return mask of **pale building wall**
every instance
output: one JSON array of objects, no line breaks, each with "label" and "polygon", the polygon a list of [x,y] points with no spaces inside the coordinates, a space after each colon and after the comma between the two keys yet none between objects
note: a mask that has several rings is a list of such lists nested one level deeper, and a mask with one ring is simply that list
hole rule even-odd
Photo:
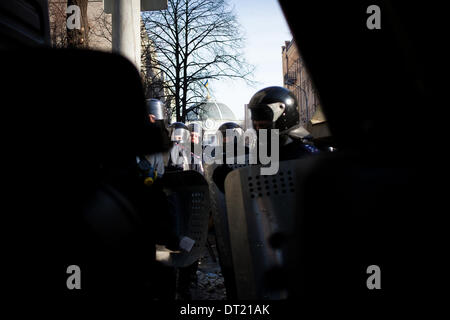
[{"label": "pale building wall", "polygon": [[300,121],[303,126],[306,126],[308,122],[312,117],[317,108],[320,108],[320,102],[315,89],[309,76],[301,56],[298,50],[294,40],[290,41],[286,41],[284,46],[282,48],[282,62],[284,82],[284,86],[295,94],[299,103]]},{"label": "pale building wall", "polygon": [[103,10],[103,3],[98,1],[90,1],[88,4],[88,19],[90,28],[89,37],[89,46],[91,49],[109,52],[113,51],[112,50],[112,14],[106,14]]},{"label": "pale building wall", "polygon": [[[142,23],[141,30],[142,59],[141,68],[141,73],[147,98],[158,98],[169,106],[171,102],[168,91],[163,88],[164,77],[157,67],[158,63],[157,55]],[[108,52],[112,52],[112,15],[104,12],[103,1],[99,0],[88,1],[88,6],[87,10],[89,27],[88,40],[88,46],[90,49]],[[49,9],[51,36],[52,44],[57,47],[67,47],[67,42],[65,41],[66,33],[66,23],[67,19],[65,11],[67,7],[67,1],[61,0],[49,0]]]},{"label": "pale building wall", "polygon": [[[103,13],[103,2],[98,0],[88,1],[88,6],[87,10],[89,30],[88,37],[88,47],[92,49],[110,52],[112,48],[111,35],[111,15]],[[52,45],[58,47],[64,47],[68,44],[64,40],[66,36],[66,25],[67,17],[66,15],[67,1],[59,0],[49,0],[49,8],[50,28]]]}]

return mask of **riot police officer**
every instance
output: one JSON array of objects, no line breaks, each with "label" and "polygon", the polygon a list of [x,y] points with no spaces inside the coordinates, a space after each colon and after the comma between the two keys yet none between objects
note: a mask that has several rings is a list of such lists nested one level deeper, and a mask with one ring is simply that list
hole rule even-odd
[{"label": "riot police officer", "polygon": [[[225,201],[224,196],[225,191],[224,184],[226,176],[234,169],[234,165],[247,165],[249,162],[249,149],[246,145],[244,131],[237,123],[231,122],[225,122],[218,129],[216,139],[222,147],[221,153],[216,155],[214,150],[214,156],[216,160],[222,160],[222,164],[217,166],[212,173],[211,177],[213,182],[222,194],[217,193],[216,199],[220,201]],[[226,209],[224,209],[223,216],[226,219],[219,219],[214,223],[218,222],[214,226],[215,230],[221,230],[220,233],[216,231],[216,236],[217,248],[219,255],[219,262],[224,279],[224,283],[226,290],[228,299],[236,299],[237,297],[235,272],[232,266],[231,254],[229,234],[229,228],[226,215]],[[217,212],[215,217],[222,216],[221,213]]]},{"label": "riot police officer", "polygon": [[191,140],[191,147],[190,151],[191,157],[190,170],[194,170],[204,174],[203,162],[202,137],[202,128],[200,124],[196,123],[192,123],[187,126],[190,132]]},{"label": "riot police officer", "polygon": [[[239,162],[245,162],[245,156],[248,155],[248,148],[244,144],[243,138],[244,134],[243,129],[237,124],[233,122],[226,122],[221,125],[218,129],[222,137],[223,154],[222,157],[223,163],[232,164],[236,164]],[[229,159],[231,154],[233,154],[233,158]]]},{"label": "riot police officer", "polygon": [[[167,197],[163,190],[163,176],[165,171],[162,151],[153,153],[137,156],[138,171],[143,187],[140,191],[141,193],[141,212],[145,227],[152,231],[151,245],[159,244],[167,247],[173,250],[178,250],[178,238],[175,227],[175,219],[170,211]],[[175,269],[167,267],[156,261],[154,267],[155,272],[150,279],[154,297],[158,299],[173,299],[175,296]],[[172,145],[168,132],[165,126],[164,105],[160,100],[154,99],[148,99],[146,102],[146,109],[150,122],[152,133],[161,141],[155,141],[155,143],[160,143],[164,146],[163,150],[169,150]]]},{"label": "riot police officer", "polygon": [[[162,140],[162,144],[164,145],[166,150],[170,148],[171,143],[167,129],[165,127],[165,119],[164,104],[160,100],[156,99],[148,99],[146,102],[146,108],[149,118],[153,130],[158,131],[160,136]],[[157,152],[152,154],[141,157],[137,159],[138,163],[142,166],[149,166],[152,170],[151,176],[147,177],[147,183],[152,184],[157,178],[161,178],[164,173],[164,161],[162,152]]]},{"label": "riot police officer", "polygon": [[[297,98],[292,92],[285,88],[276,86],[272,86],[263,89],[254,94],[247,107],[250,109],[253,128],[257,131],[259,137],[259,129],[266,129],[270,132],[273,129],[279,129],[279,148],[280,152],[279,157],[280,161],[300,158],[305,155],[318,152],[318,149],[314,147],[311,143],[304,143],[303,139],[310,134],[300,125]],[[259,140],[259,145],[264,142]],[[268,144],[270,150],[270,138]]]},{"label": "riot police officer", "polygon": [[[219,127],[217,134],[221,136],[216,141],[222,141],[222,154],[215,155],[215,149],[213,150],[215,158],[222,160],[222,164],[215,169],[212,176],[213,181],[215,182],[220,191],[224,192],[224,182],[227,174],[232,171],[232,167],[229,165],[238,164],[248,164],[249,149],[245,146],[243,141],[244,133],[242,128],[237,124],[233,122],[226,122]],[[233,157],[229,157],[232,153]]]},{"label": "riot police officer", "polygon": [[189,170],[191,161],[190,156],[190,152],[189,148],[191,141],[191,135],[188,127],[184,123],[180,122],[174,122],[169,127],[170,135],[171,139],[174,143],[169,155],[168,164],[168,170]]},{"label": "riot police officer", "polygon": [[[191,133],[188,127],[183,122],[175,122],[170,125],[169,128],[171,139],[175,143],[169,155],[167,171],[182,171],[191,170],[192,161],[191,146]],[[198,266],[198,261],[195,261],[192,265],[178,269],[178,276],[176,288],[178,298],[182,300],[190,300],[191,298],[189,290],[191,282],[196,282],[196,273]],[[169,196],[169,211],[171,211],[171,216],[178,216],[176,205]]]}]

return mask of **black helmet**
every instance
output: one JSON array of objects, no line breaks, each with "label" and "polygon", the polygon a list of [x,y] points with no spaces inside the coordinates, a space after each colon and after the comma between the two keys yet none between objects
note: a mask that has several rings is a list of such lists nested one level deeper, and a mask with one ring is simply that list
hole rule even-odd
[{"label": "black helmet", "polygon": [[273,123],[272,128],[278,129],[282,132],[293,128],[299,125],[299,119],[298,104],[296,96],[292,92],[285,88],[276,86],[272,86],[261,90],[254,94],[249,103],[248,106],[251,112],[251,116],[252,120],[267,120]]},{"label": "black helmet", "polygon": [[190,141],[190,132],[188,128],[184,123],[180,122],[173,122],[169,127],[170,132],[171,140],[183,143]]},{"label": "black helmet", "polygon": [[191,123],[187,126],[188,128],[188,129],[191,133],[195,132],[196,133],[201,134],[202,130],[202,126],[198,123]]},{"label": "black helmet", "polygon": [[147,113],[155,116],[155,120],[164,120],[165,118],[164,105],[160,100],[156,99],[147,99],[146,101]]},{"label": "black helmet", "polygon": [[225,122],[227,123],[223,123],[218,129],[218,132],[221,132],[223,140],[223,141],[227,141],[225,139],[227,136],[227,130],[231,130],[237,135],[235,136],[238,140],[238,141],[242,138],[243,134],[243,129],[237,124],[233,122]]},{"label": "black helmet", "polygon": [[175,122],[171,124],[170,123],[169,128],[176,129],[184,129],[188,131],[189,131],[189,129],[184,123],[180,122]]},{"label": "black helmet", "polygon": [[225,122],[227,123],[223,123],[218,129],[218,131],[223,132],[221,133],[225,136],[227,128],[229,130],[233,130],[240,129],[242,130],[241,126],[233,122]]}]

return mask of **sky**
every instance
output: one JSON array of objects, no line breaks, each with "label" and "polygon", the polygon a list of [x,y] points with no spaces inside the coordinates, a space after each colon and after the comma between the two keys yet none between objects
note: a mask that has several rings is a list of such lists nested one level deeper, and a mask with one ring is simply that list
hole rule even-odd
[{"label": "sky", "polygon": [[254,87],[248,86],[243,80],[210,80],[208,86],[213,97],[218,101],[224,103],[233,110],[237,117],[242,120],[244,119],[244,105],[247,104],[254,93],[263,88],[274,85],[283,86],[283,82],[281,48],[285,41],[290,41],[292,36],[277,0],[229,0],[230,4],[234,6],[238,20],[242,27],[246,40],[244,52],[246,60],[255,67],[254,80],[258,82]]}]

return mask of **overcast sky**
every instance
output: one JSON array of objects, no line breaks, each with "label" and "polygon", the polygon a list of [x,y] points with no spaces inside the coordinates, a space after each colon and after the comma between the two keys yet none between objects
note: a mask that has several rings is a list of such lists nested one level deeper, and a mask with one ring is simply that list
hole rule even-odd
[{"label": "overcast sky", "polygon": [[239,23],[242,25],[246,41],[245,56],[248,62],[255,66],[254,80],[260,82],[254,87],[247,86],[242,80],[210,80],[209,87],[213,96],[219,101],[224,103],[231,108],[239,119],[244,119],[244,106],[250,99],[253,94],[258,90],[268,86],[275,85],[282,86],[283,84],[281,49],[285,41],[291,40],[292,36],[290,32],[277,0],[230,0],[230,2],[235,8]]}]

